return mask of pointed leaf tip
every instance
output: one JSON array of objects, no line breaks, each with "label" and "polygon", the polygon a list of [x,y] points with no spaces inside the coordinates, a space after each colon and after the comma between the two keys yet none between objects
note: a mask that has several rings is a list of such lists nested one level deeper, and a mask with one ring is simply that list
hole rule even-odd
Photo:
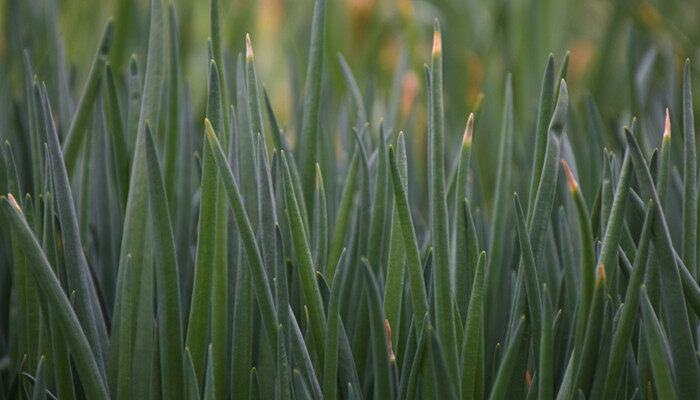
[{"label": "pointed leaf tip", "polygon": [[319,163],[317,161],[316,166],[316,190],[319,191],[322,185],[323,180],[322,179],[322,175]]},{"label": "pointed leaf tip", "polygon": [[669,110],[670,109],[666,108],[665,113],[666,113],[665,120],[665,127],[663,137],[664,139],[668,137],[670,137],[671,131],[670,121],[669,114]]},{"label": "pointed leaf tip", "polygon": [[389,321],[385,318],[386,335],[387,335],[389,354],[389,361],[393,363],[396,359],[395,356],[391,342],[391,329]]},{"label": "pointed leaf tip", "polygon": [[246,58],[253,58],[253,50],[250,38],[250,36],[247,32],[246,35]]},{"label": "pointed leaf tip", "polygon": [[215,133],[211,124],[208,118],[205,118],[205,128],[208,140],[212,143],[216,137]]},{"label": "pointed leaf tip", "polygon": [[570,190],[573,193],[578,191],[579,187],[577,182],[573,176],[569,167],[566,161],[562,158],[560,160],[566,174]]},{"label": "pointed leaf tip", "polygon": [[109,53],[113,38],[114,26],[112,19],[110,18],[107,23],[105,29],[105,33],[104,33],[102,42],[100,44],[100,50],[99,50],[101,54],[105,54]]},{"label": "pointed leaf tip", "polygon": [[469,146],[471,146],[473,135],[473,131],[474,117],[473,113],[470,113],[468,117],[467,125],[466,126],[463,140],[463,144]]},{"label": "pointed leaf tip", "polygon": [[433,47],[432,51],[433,55],[438,55],[441,51],[441,35],[439,25],[436,18],[435,23],[435,27],[433,41]]},{"label": "pointed leaf tip", "polygon": [[8,193],[7,198],[11,205],[12,205],[21,215],[22,211],[19,205],[14,197],[11,193]]},{"label": "pointed leaf tip", "polygon": [[604,284],[606,279],[606,275],[604,265],[600,264],[596,272],[596,285]]}]

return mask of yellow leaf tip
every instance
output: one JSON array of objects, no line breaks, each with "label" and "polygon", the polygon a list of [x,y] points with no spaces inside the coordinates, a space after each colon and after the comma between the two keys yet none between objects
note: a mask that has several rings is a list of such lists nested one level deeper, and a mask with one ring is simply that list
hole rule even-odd
[{"label": "yellow leaf tip", "polygon": [[437,55],[441,53],[441,46],[442,48],[441,41],[441,35],[439,30],[436,24],[436,28],[434,32],[433,41],[433,47],[432,51],[433,55]]},{"label": "yellow leaf tip", "polygon": [[254,54],[253,55],[253,50],[250,38],[250,36],[247,32],[246,35],[246,58],[253,58]]},{"label": "yellow leaf tip", "polygon": [[22,211],[19,205],[14,197],[11,193],[8,193],[7,198],[11,205],[20,213],[22,212]]},{"label": "yellow leaf tip", "polygon": [[320,191],[322,185],[323,179],[322,180],[322,175],[319,163],[316,163],[316,190],[319,191]]},{"label": "yellow leaf tip", "polygon": [[466,126],[463,140],[463,144],[466,145],[471,146],[473,135],[473,130],[474,118],[473,113],[470,113],[468,117],[467,124]]},{"label": "yellow leaf tip", "polygon": [[210,141],[216,138],[216,136],[212,125],[208,118],[205,118],[205,129],[208,140],[210,140]]},{"label": "yellow leaf tip", "polygon": [[665,113],[665,125],[663,137],[665,138],[670,137],[671,133],[670,119],[669,114],[669,110],[670,109],[666,108]]}]

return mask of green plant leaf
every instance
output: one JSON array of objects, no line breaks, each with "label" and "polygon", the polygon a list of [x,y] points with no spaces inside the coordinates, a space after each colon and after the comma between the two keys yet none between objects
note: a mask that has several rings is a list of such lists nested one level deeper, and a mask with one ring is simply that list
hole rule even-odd
[{"label": "green plant leaf", "polygon": [[[660,207],[658,195],[656,191],[649,171],[636,140],[629,130],[625,128],[625,134],[634,165],[635,173],[641,189],[643,198],[652,199],[655,209],[652,228],[654,248],[656,253],[661,278],[664,288],[661,294],[666,322],[668,326],[670,343],[674,343],[671,349],[674,371],[679,382],[696,382],[699,372],[698,361],[694,354],[689,321],[680,278],[678,266],[673,255],[673,249],[664,212]],[[698,390],[697,385],[688,384],[679,386],[679,395],[684,398],[694,398]]]},{"label": "green plant leaf", "polygon": [[[138,124],[133,124],[129,127],[136,130],[131,132],[134,143],[133,156],[120,250],[118,282],[124,282],[124,264],[129,253],[132,259],[132,282],[138,283],[134,291],[135,302],[131,312],[135,313],[133,354],[139,354],[140,359],[138,363],[132,363],[132,396],[143,397],[148,395],[150,380],[150,372],[153,344],[153,276],[150,249],[151,244],[148,235],[144,241],[144,232],[148,231],[149,214],[148,209],[147,174],[145,147],[145,129],[147,120],[151,123],[151,128],[156,132],[160,105],[160,98],[164,77],[164,12],[162,0],[151,0],[147,62],[143,90],[140,102],[140,112],[136,112],[136,99],[130,96],[129,119],[138,115]],[[120,354],[120,337],[110,343],[112,354]],[[132,73],[132,78],[136,79],[137,74]],[[134,95],[136,90],[129,94]]]},{"label": "green plant leaf", "polygon": [[215,400],[215,376],[213,364],[213,345],[209,344],[207,348],[207,355],[206,359],[207,361],[204,380],[204,391],[203,400]]},{"label": "green plant leaf", "polygon": [[491,400],[503,399],[506,395],[514,369],[520,348],[523,344],[522,340],[526,323],[525,316],[522,316],[517,324],[500,365],[493,384],[493,388],[490,397]]},{"label": "green plant leaf", "polygon": [[632,271],[628,284],[622,308],[622,313],[614,333],[609,360],[608,374],[606,379],[604,395],[606,399],[615,399],[617,395],[622,377],[624,357],[628,347],[628,343],[631,339],[640,301],[640,286],[644,278],[649,251],[649,246],[651,233],[652,217],[654,206],[650,203],[647,209],[643,226]]},{"label": "green plant leaf", "polygon": [[369,228],[367,255],[368,260],[373,269],[374,273],[381,271],[386,271],[386,269],[382,264],[383,256],[382,258],[383,242],[386,235],[384,231],[386,224],[387,213],[392,210],[388,206],[389,187],[388,184],[387,159],[386,142],[384,132],[383,124],[380,124],[377,152],[377,169],[374,187],[373,197],[371,207],[371,216]]},{"label": "green plant leaf", "polygon": [[539,400],[553,399],[554,390],[554,353],[555,347],[553,341],[555,331],[553,323],[553,312],[550,292],[547,284],[543,282],[542,288],[540,348],[537,375],[537,392]]},{"label": "green plant leaf", "polygon": [[311,389],[305,388],[305,393],[310,393],[309,390],[313,390],[313,397],[309,394],[302,398],[311,398],[322,399],[321,389],[306,345],[291,308],[288,308],[290,327],[290,348],[293,359],[297,360],[298,365],[302,370],[295,368],[293,371],[293,383],[295,390],[298,390],[299,379],[310,384]]},{"label": "green plant leaf", "polygon": [[[510,73],[506,79],[503,111],[499,139],[498,156],[493,208],[487,245],[490,250],[484,285],[484,299],[486,309],[493,310],[493,314],[485,314],[485,345],[490,349],[495,343],[496,337],[500,335],[505,324],[500,317],[496,318],[499,293],[503,288],[503,267],[502,262],[506,219],[508,214],[508,194],[510,190],[510,171],[511,167],[513,118],[512,81]],[[510,317],[514,321],[519,317],[516,313]]]},{"label": "green plant leaf", "polygon": [[327,330],[325,348],[323,374],[323,390],[324,398],[331,400],[337,399],[337,390],[338,384],[337,380],[338,362],[338,347],[339,315],[340,295],[342,283],[345,278],[345,271],[343,268],[343,262],[345,251],[341,255],[339,264],[340,268],[334,278],[332,284],[327,315]]},{"label": "green plant leaf", "polygon": [[200,400],[200,395],[199,388],[197,382],[197,378],[195,373],[194,366],[190,353],[189,348],[185,346],[185,384],[187,392],[187,399],[192,400]]},{"label": "green plant leaf", "polygon": [[315,343],[321,357],[323,353],[322,349],[325,344],[325,328],[326,322],[323,305],[317,283],[315,277],[315,272],[305,232],[302,218],[299,210],[294,191],[288,164],[284,152],[280,152],[284,169],[285,191],[285,196],[289,221],[292,233],[294,248],[297,259],[297,268],[305,299],[307,303]]},{"label": "green plant leaf", "polygon": [[436,378],[435,386],[437,390],[438,397],[442,399],[456,399],[458,398],[456,389],[449,376],[450,375],[444,353],[443,355],[442,347],[434,331],[433,330],[429,330],[431,345],[431,350],[430,354],[432,359],[432,363],[433,373]]},{"label": "green plant leaf", "polygon": [[[522,273],[524,277],[530,320],[533,332],[539,332],[542,330],[541,325],[541,318],[540,311],[542,307],[539,286],[539,281],[534,258],[527,231],[524,214],[522,208],[518,195],[514,193],[514,205],[516,220],[517,233],[520,245],[521,253],[521,257],[523,268]],[[539,354],[539,342],[536,338],[534,346],[536,354]]]},{"label": "green plant leaf", "polygon": [[276,337],[278,322],[270,288],[260,252],[248,217],[243,205],[243,201],[239,189],[229,165],[226,161],[225,156],[208,118],[205,122],[208,142],[216,162],[217,167],[227,194],[246,255],[255,289],[256,298],[261,309],[263,317],[262,321],[270,344],[278,342]]},{"label": "green plant leaf", "polygon": [[82,93],[70,123],[63,146],[63,151],[67,173],[70,177],[75,169],[80,149],[85,139],[87,123],[95,102],[107,59],[112,43],[114,27],[111,19],[106,26],[101,40],[96,53]]},{"label": "green plant leaf", "polygon": [[414,227],[409,207],[407,191],[401,180],[401,176],[394,151],[392,146],[389,146],[389,162],[396,204],[402,229],[402,235],[406,252],[406,261],[411,289],[411,298],[415,325],[423,326],[423,321],[428,311],[428,303],[425,283],[423,279],[421,261]]},{"label": "green plant leaf", "polygon": [[477,381],[480,359],[479,352],[483,351],[483,324],[484,318],[483,314],[484,270],[486,262],[486,253],[482,252],[479,256],[476,268],[466,317],[465,326],[464,338],[461,350],[461,381],[462,399],[470,400],[478,397],[477,389],[479,385]]},{"label": "green plant leaf", "polygon": [[51,107],[45,85],[43,91],[43,111],[48,143],[49,157],[56,196],[56,204],[63,241],[63,248],[69,285],[68,290],[76,290],[81,294],[76,305],[76,312],[90,344],[91,349],[101,373],[104,378],[104,360],[107,344],[106,329],[95,289],[89,275],[89,268],[82,247],[78,223],[69,181],[52,116]]},{"label": "green plant leaf", "polygon": [[123,207],[126,205],[129,182],[129,158],[127,140],[125,134],[125,130],[122,119],[122,114],[117,91],[114,75],[109,64],[106,65],[105,78],[107,90],[107,107],[111,130],[110,141],[114,166],[115,183],[119,194],[120,206]]},{"label": "green plant leaf", "polygon": [[697,243],[697,170],[694,123],[690,63],[688,58],[685,63],[682,94],[684,158],[683,159],[683,179],[684,187],[682,199],[683,199],[683,228],[682,255],[683,261],[693,276],[697,276],[696,265],[697,251],[696,253]]},{"label": "green plant leaf", "polygon": [[328,252],[328,259],[326,263],[327,270],[326,275],[329,279],[333,279],[335,272],[334,268],[344,247],[344,242],[351,219],[351,215],[353,208],[356,189],[360,158],[359,150],[355,150],[348,167],[347,174],[339,205],[334,228]]},{"label": "green plant leaf", "polygon": [[[392,212],[389,252],[388,259],[386,282],[384,294],[384,312],[387,320],[393,332],[391,342],[392,347],[399,355],[402,350],[399,345],[399,339],[401,332],[401,326],[402,308],[404,291],[406,254],[403,237],[401,223],[394,194],[390,194],[393,203]],[[405,143],[403,134],[399,133],[397,140],[397,147],[402,185],[406,185],[407,181],[407,166],[405,148]],[[388,165],[389,170],[392,167]]]},{"label": "green plant leaf", "polygon": [[[197,248],[195,264],[194,279],[186,338],[186,343],[189,348],[198,378],[198,384],[202,386],[205,363],[206,347],[209,343],[209,321],[212,310],[212,293],[213,277],[215,266],[217,214],[218,177],[215,156],[210,146],[205,143],[203,147],[203,161],[201,195],[197,239]],[[220,99],[217,67],[214,61],[209,62],[209,92],[207,106],[209,115],[220,117]]]},{"label": "green plant leaf", "polygon": [[315,0],[313,18],[311,28],[310,49],[306,75],[306,85],[304,93],[304,102],[300,138],[300,175],[303,193],[303,197],[309,201],[313,199],[315,168],[315,164],[318,160],[318,152],[317,148],[318,138],[318,127],[321,91],[321,84],[323,76],[323,64],[326,29],[326,0]]},{"label": "green plant leaf", "polygon": [[23,216],[19,207],[13,197],[0,196],[0,201],[3,212],[14,233],[15,237],[27,258],[29,267],[33,276],[51,308],[50,312],[55,315],[66,340],[74,361],[78,374],[81,378],[86,395],[96,399],[107,399],[108,395],[104,384],[103,377],[87,338],[75,313],[68,299],[64,293],[44,253]]},{"label": "green plant leaf", "polygon": [[[655,315],[647,294],[646,288],[642,284],[641,291],[641,302],[644,319],[644,331],[646,335],[647,350],[649,354],[654,380],[654,384],[657,394],[660,399],[675,399],[680,397],[677,396],[672,375],[672,367],[667,357],[666,345],[667,340],[663,332],[663,329]],[[690,386],[682,384],[681,386]]]},{"label": "green plant leaf", "polygon": [[166,136],[165,141],[164,180],[171,212],[177,211],[177,202],[178,198],[176,190],[178,179],[178,170],[177,166],[178,158],[178,148],[179,142],[184,142],[186,131],[181,124],[181,112],[182,108],[180,103],[182,88],[181,89],[180,42],[179,29],[175,5],[171,2],[168,8],[169,36],[170,52],[169,50],[168,79],[168,100]]},{"label": "green plant leaf", "polygon": [[146,152],[149,180],[149,195],[150,211],[154,222],[153,226],[156,267],[156,286],[158,309],[158,338],[162,378],[162,394],[167,398],[176,399],[181,397],[184,393],[184,371],[182,353],[183,340],[182,335],[182,326],[180,306],[180,288],[178,266],[170,220],[170,214],[158,159],[150,129],[147,123],[146,130]]},{"label": "green plant leaf", "polygon": [[606,297],[605,290],[606,275],[604,266],[602,264],[598,267],[594,291],[589,310],[589,314],[581,353],[582,355],[577,366],[578,371],[575,380],[574,388],[587,396],[589,396],[598,356],[601,337],[601,328],[603,317]]},{"label": "green plant leaf", "polygon": [[552,54],[550,54],[543,74],[538,105],[537,124],[535,138],[535,148],[529,194],[528,209],[528,214],[530,214],[534,205],[535,198],[539,184],[546,151],[546,147],[548,140],[548,125],[553,109],[554,103],[553,98],[556,92],[553,90],[554,82],[554,59]]},{"label": "green plant leaf", "polygon": [[313,260],[315,265],[317,265],[319,270],[325,271],[327,267],[325,264],[327,257],[326,251],[328,235],[327,206],[326,193],[321,172],[320,166],[317,162],[316,167],[316,187],[314,205],[314,209],[313,226],[311,230],[312,234],[313,250]]},{"label": "green plant leaf", "polygon": [[444,118],[442,84],[442,49],[440,28],[436,19],[435,23],[431,72],[430,99],[432,114],[429,126],[430,166],[429,184],[430,190],[429,200],[431,242],[435,250],[434,271],[435,284],[436,324],[436,331],[442,345],[453,382],[458,383],[458,356],[456,343],[454,315],[452,311],[453,300],[450,267],[449,242],[444,176]]},{"label": "green plant leaf", "polygon": [[382,398],[386,399],[393,398],[394,389],[390,373],[390,343],[389,339],[386,335],[386,327],[382,309],[378,286],[370,265],[367,259],[362,260],[364,268],[365,284],[369,314],[371,337],[372,362],[374,374],[374,394],[375,398]]},{"label": "green plant leaf", "polygon": [[470,285],[476,264],[476,238],[471,230],[473,223],[471,216],[467,217],[468,209],[461,203],[466,202],[469,170],[471,156],[474,116],[470,113],[467,123],[462,143],[457,174],[456,193],[454,206],[456,211],[456,220],[454,226],[453,263],[455,286],[455,299],[461,320],[465,320],[470,294]]},{"label": "green plant leaf", "polygon": [[361,93],[351,69],[350,68],[342,54],[338,53],[337,55],[340,66],[343,73],[343,76],[354,103],[357,108],[358,118],[356,125],[359,129],[369,122],[368,116]]},{"label": "green plant leaf", "polygon": [[43,354],[39,360],[39,361],[35,375],[34,387],[33,389],[32,400],[39,400],[46,399],[46,368],[45,366],[46,358]]}]

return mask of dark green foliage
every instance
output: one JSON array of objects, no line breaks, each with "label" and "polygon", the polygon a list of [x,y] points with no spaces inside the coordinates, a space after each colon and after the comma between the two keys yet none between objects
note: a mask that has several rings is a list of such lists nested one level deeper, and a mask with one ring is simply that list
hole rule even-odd
[{"label": "dark green foliage", "polygon": [[[295,1],[174,2],[167,7],[164,0],[96,2],[4,0],[0,11],[0,399],[455,399],[696,399],[700,392],[700,287],[698,283],[698,189],[692,66],[684,55],[698,52],[697,6],[686,2],[614,2],[604,5],[581,2]],[[119,5],[100,36],[101,10],[114,2]]]}]

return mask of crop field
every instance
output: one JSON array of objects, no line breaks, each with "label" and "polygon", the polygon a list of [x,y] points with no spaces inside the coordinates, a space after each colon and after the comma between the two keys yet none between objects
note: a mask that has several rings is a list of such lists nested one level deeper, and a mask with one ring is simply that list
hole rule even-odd
[{"label": "crop field", "polygon": [[700,2],[695,0],[0,0],[0,399],[162,399],[166,400],[411,399],[700,399],[700,206],[694,96],[700,88]]}]

